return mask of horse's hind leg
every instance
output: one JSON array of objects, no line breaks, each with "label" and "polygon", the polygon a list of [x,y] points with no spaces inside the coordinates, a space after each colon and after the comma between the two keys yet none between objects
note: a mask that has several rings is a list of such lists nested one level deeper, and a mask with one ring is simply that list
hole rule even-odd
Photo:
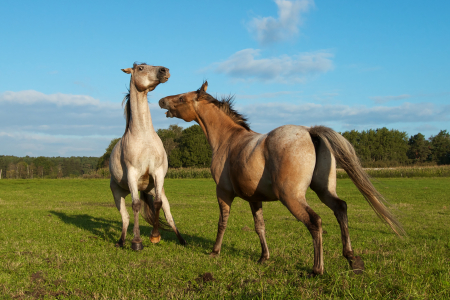
[{"label": "horse's hind leg", "polygon": [[280,200],[299,221],[303,222],[309,231],[313,239],[314,252],[314,256],[313,275],[322,275],[324,271],[323,253],[322,236],[322,222],[320,217],[307,205],[306,201],[305,196],[301,196],[301,199],[281,198]]},{"label": "horse's hind leg", "polygon": [[356,274],[361,274],[364,269],[364,264],[362,259],[358,256],[355,257],[351,246],[351,244],[348,227],[347,208],[346,202],[338,198],[336,191],[336,174],[335,159],[321,140],[317,152],[317,162],[311,184],[310,185],[311,189],[314,190],[322,202],[332,210],[339,224],[341,231],[341,238],[343,246],[343,255],[348,261],[351,267]]},{"label": "horse's hind leg", "polygon": [[114,199],[116,206],[120,213],[122,218],[122,232],[121,236],[119,240],[116,244],[116,247],[123,247],[126,237],[127,230],[129,223],[129,219],[130,219],[125,203],[125,197],[130,193],[119,186],[111,179],[110,186]]},{"label": "horse's hind leg", "polygon": [[265,236],[265,225],[263,217],[262,204],[262,202],[249,202],[253,216],[254,220],[255,228],[255,230],[258,235],[259,236],[262,250],[261,256],[258,262],[258,263],[262,263],[267,260],[268,260],[270,256]]},{"label": "horse's hind leg", "polygon": [[351,244],[348,227],[347,206],[346,202],[338,198],[336,194],[330,192],[328,190],[317,194],[323,203],[327,205],[333,211],[336,218],[339,224],[341,232],[341,238],[343,246],[343,255],[348,261],[350,266],[356,274],[361,274],[364,269],[364,264],[362,259],[358,256],[354,256]]}]

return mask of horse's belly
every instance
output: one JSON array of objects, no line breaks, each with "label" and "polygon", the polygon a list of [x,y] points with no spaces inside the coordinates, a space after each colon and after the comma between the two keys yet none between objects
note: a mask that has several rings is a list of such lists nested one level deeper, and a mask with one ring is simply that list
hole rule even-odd
[{"label": "horse's belly", "polygon": [[148,173],[141,176],[138,181],[138,190],[148,192],[153,189],[154,185],[153,179]]},{"label": "horse's belly", "polygon": [[242,174],[239,176],[232,177],[233,185],[236,194],[241,198],[248,201],[274,201],[278,200],[273,190],[272,183],[269,176],[265,176],[264,172],[262,176],[255,176],[255,174]]}]

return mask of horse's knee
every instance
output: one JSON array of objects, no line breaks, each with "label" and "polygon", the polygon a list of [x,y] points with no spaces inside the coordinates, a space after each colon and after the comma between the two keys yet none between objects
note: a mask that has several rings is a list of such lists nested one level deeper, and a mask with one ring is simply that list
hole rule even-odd
[{"label": "horse's knee", "polygon": [[134,213],[135,211],[135,213],[140,211],[141,207],[141,201],[133,201],[132,204],[132,209]]}]

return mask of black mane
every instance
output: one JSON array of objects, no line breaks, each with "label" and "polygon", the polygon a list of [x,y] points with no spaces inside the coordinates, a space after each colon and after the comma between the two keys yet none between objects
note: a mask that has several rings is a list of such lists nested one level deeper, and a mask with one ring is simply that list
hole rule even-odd
[{"label": "black mane", "polygon": [[130,98],[130,93],[128,90],[128,92],[124,98],[123,97],[122,105],[124,108],[124,116],[126,120],[126,126],[125,133],[126,133],[129,127],[129,123],[131,115]]}]

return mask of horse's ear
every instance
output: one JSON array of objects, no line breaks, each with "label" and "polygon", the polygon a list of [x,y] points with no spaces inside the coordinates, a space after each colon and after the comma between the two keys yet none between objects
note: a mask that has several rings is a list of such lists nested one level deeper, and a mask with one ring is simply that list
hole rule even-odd
[{"label": "horse's ear", "polygon": [[202,92],[206,93],[208,87],[208,83],[206,80],[202,85],[200,89],[200,92]]},{"label": "horse's ear", "polygon": [[132,68],[128,68],[126,69],[121,69],[124,73],[131,74]]}]

